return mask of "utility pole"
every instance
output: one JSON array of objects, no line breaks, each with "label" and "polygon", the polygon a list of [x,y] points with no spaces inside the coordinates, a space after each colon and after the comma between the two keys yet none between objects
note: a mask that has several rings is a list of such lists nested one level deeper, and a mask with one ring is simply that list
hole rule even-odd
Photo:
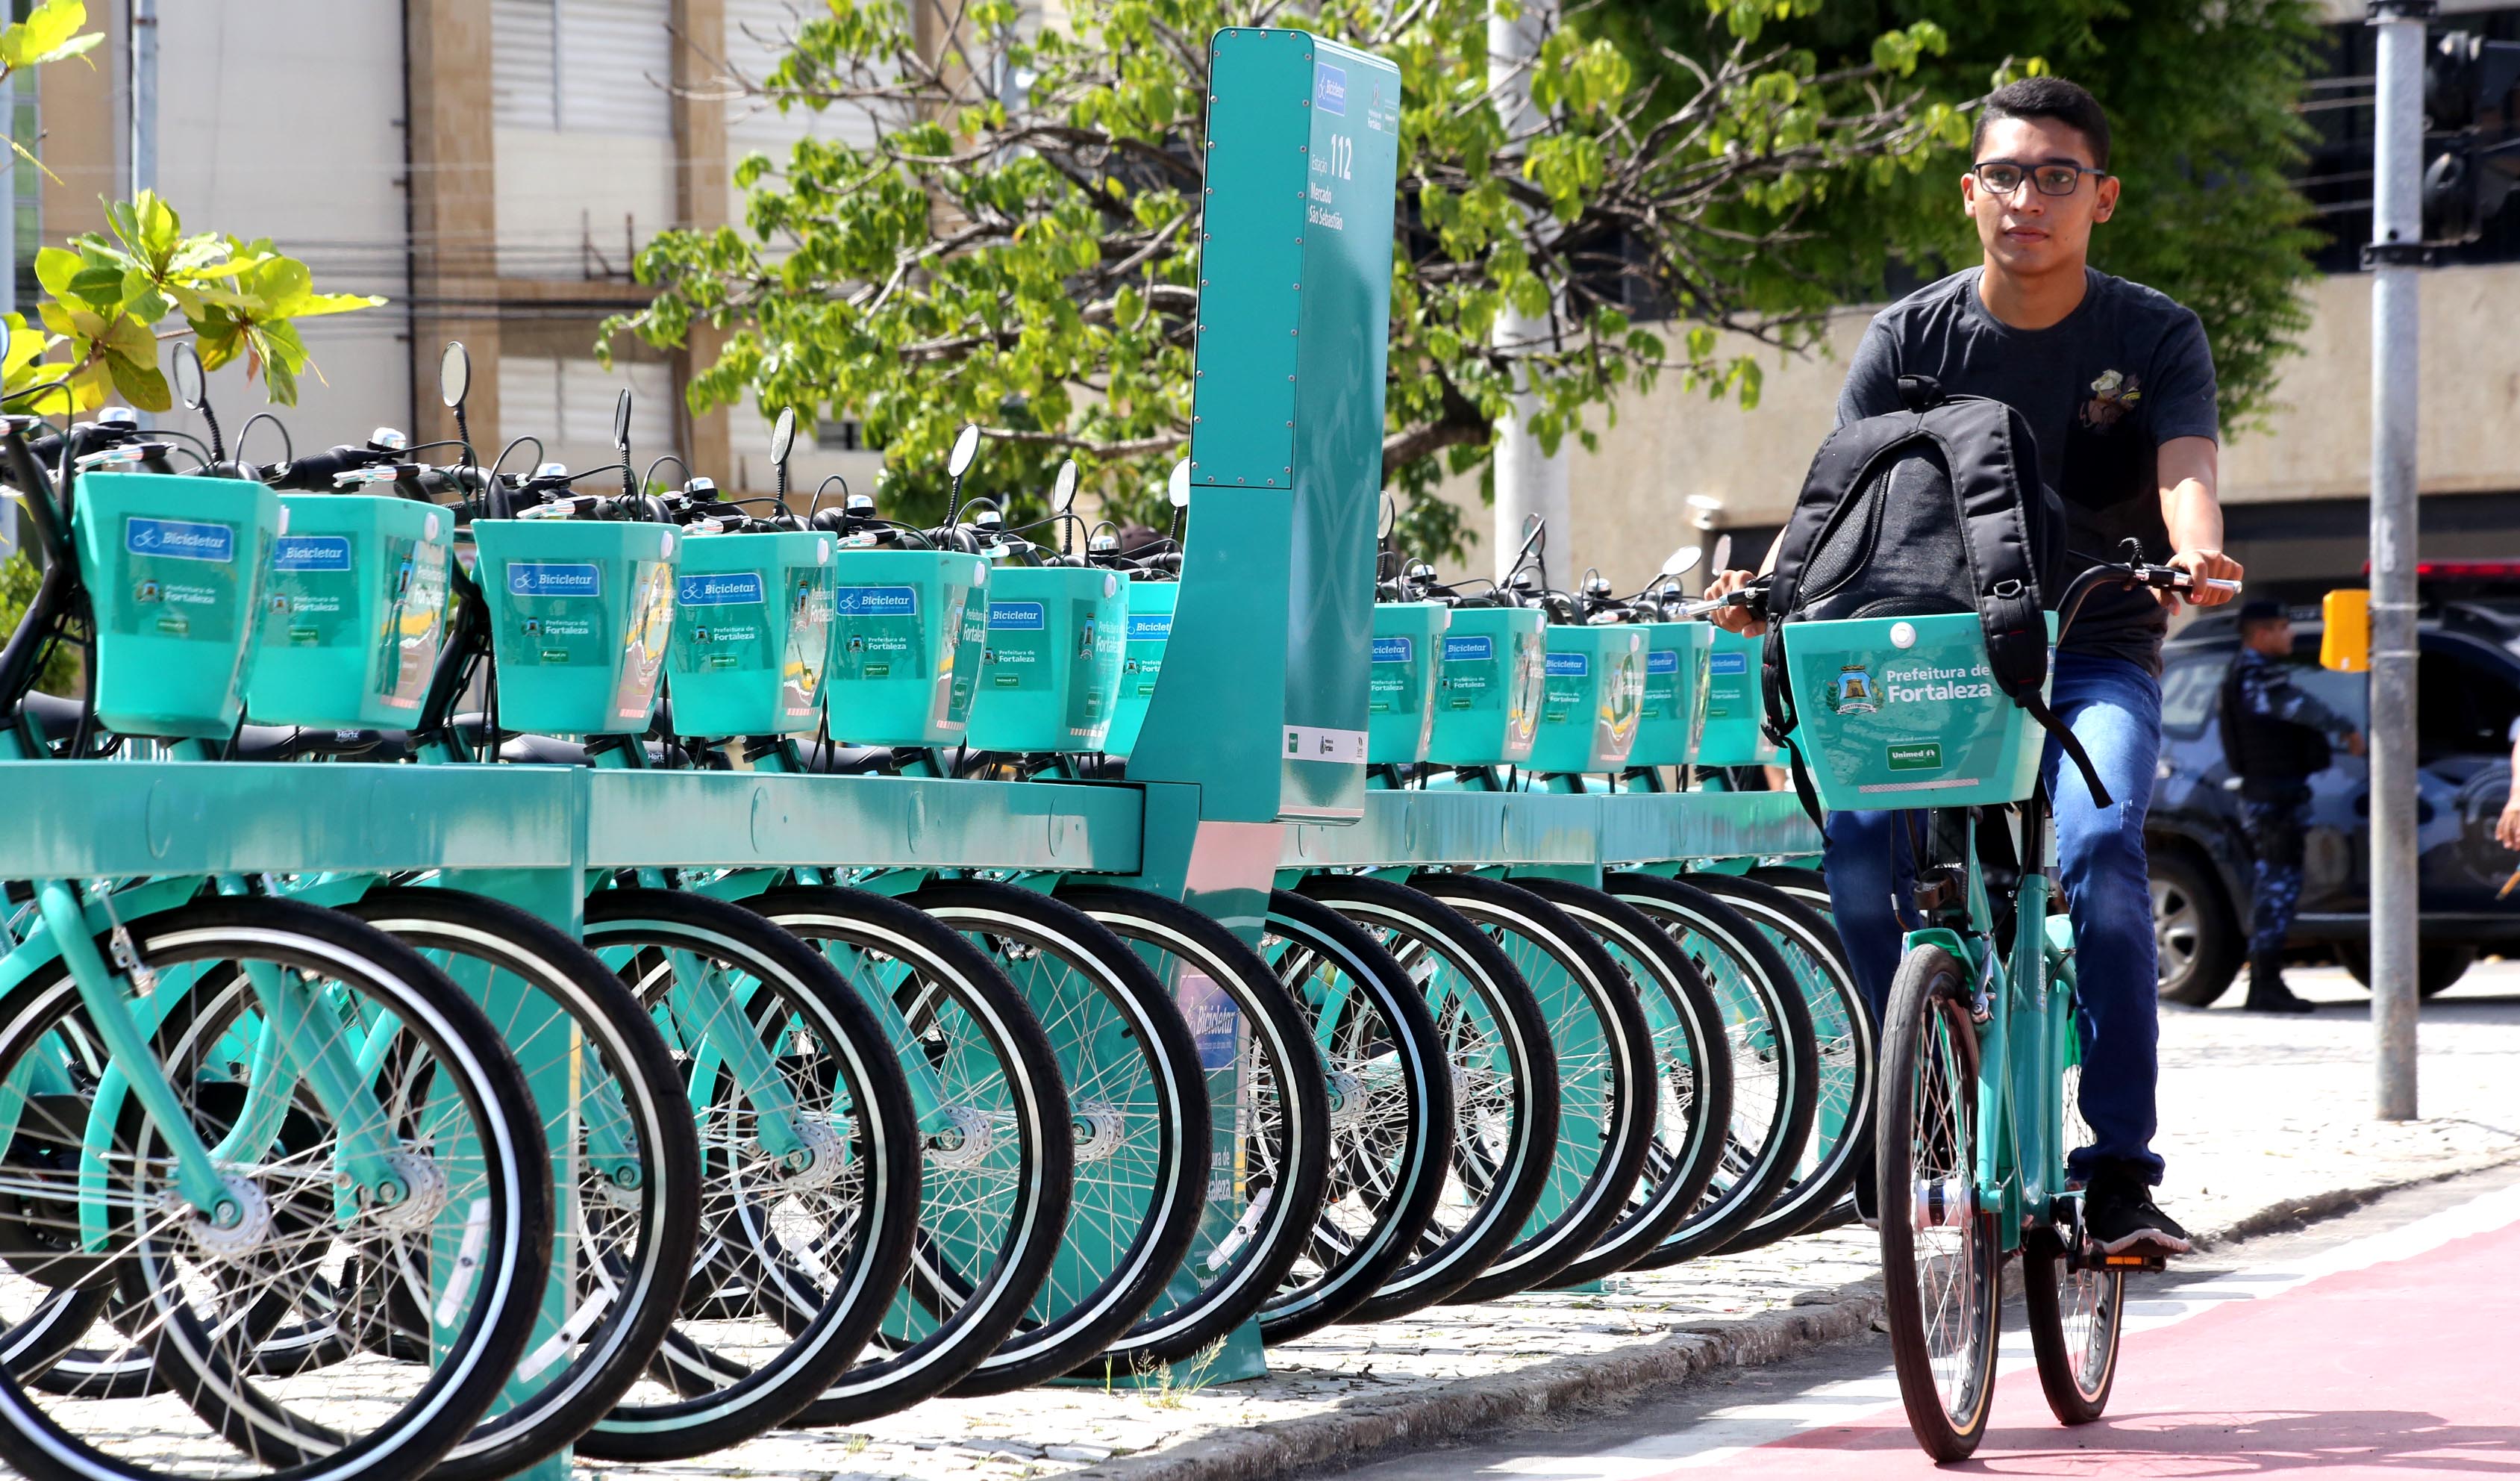
[{"label": "utility pole", "polygon": [[[1522,542],[1526,517],[1540,515],[1560,552],[1572,550],[1567,448],[1563,441],[1555,455],[1546,454],[1528,423],[1542,403],[1525,371],[1518,371],[1509,411],[1498,426],[1493,454],[1494,513],[1493,548],[1497,579],[1503,581]],[[1527,136],[1545,120],[1531,100],[1530,78],[1554,14],[1551,0],[1492,0],[1487,23],[1490,76],[1508,139]],[[1500,311],[1491,339],[1498,347],[1528,347],[1552,335],[1550,316],[1525,316],[1508,307]]]},{"label": "utility pole", "polygon": [[2417,415],[2420,270],[2424,260],[2422,200],[2426,29],[2436,0],[2369,0],[2365,18],[2377,32],[2373,221],[2364,262],[2372,270],[2372,478],[2370,501],[2369,874],[2369,946],[2376,1072],[2374,1111],[2379,1120],[2411,1120],[2417,1115],[2418,907],[2416,830],[2416,646]]}]

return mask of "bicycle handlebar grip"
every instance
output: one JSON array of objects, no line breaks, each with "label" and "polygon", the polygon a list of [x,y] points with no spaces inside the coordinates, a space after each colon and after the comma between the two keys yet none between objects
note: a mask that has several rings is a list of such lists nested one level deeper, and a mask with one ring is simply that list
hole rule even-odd
[{"label": "bicycle handlebar grip", "polygon": [[268,481],[272,487],[293,491],[332,491],[338,474],[369,465],[387,455],[344,444],[324,452],[294,459],[275,469]]}]

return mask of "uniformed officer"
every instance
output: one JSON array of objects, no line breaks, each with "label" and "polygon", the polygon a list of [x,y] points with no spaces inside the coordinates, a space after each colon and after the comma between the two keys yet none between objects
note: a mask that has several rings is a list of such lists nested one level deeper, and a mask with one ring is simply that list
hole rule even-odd
[{"label": "uniformed officer", "polygon": [[2281,950],[2299,901],[2304,861],[2304,834],[2311,797],[2308,779],[2330,764],[2330,739],[2358,757],[2364,753],[2363,736],[2350,721],[2299,687],[2292,678],[2293,633],[2283,608],[2273,601],[2252,600],[2238,614],[2242,646],[2223,686],[2219,710],[2226,760],[2237,780],[2243,824],[2255,857],[2246,1010],[2272,1012],[2309,1012],[2313,1005],[2292,994],[2280,978]]}]

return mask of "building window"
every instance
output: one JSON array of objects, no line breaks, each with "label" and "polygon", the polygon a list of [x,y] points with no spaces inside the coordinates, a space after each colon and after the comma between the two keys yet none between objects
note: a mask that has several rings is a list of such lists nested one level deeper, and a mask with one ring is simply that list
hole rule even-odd
[{"label": "building window", "polygon": [[494,116],[501,125],[541,130],[666,138],[672,135],[671,96],[666,90],[672,67],[671,0],[491,0]]},{"label": "building window", "polygon": [[818,422],[815,434],[815,445],[819,451],[839,452],[880,451],[866,437],[861,423],[855,419],[836,419]]}]

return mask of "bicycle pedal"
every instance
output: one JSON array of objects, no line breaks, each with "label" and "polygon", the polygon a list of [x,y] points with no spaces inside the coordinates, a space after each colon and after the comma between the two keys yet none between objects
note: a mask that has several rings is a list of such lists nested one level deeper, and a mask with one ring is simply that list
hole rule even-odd
[{"label": "bicycle pedal", "polygon": [[2085,1264],[2088,1268],[2130,1273],[2164,1273],[2167,1268],[2167,1257],[2160,1254],[2129,1251],[2114,1254],[2092,1251],[2087,1253]]}]

